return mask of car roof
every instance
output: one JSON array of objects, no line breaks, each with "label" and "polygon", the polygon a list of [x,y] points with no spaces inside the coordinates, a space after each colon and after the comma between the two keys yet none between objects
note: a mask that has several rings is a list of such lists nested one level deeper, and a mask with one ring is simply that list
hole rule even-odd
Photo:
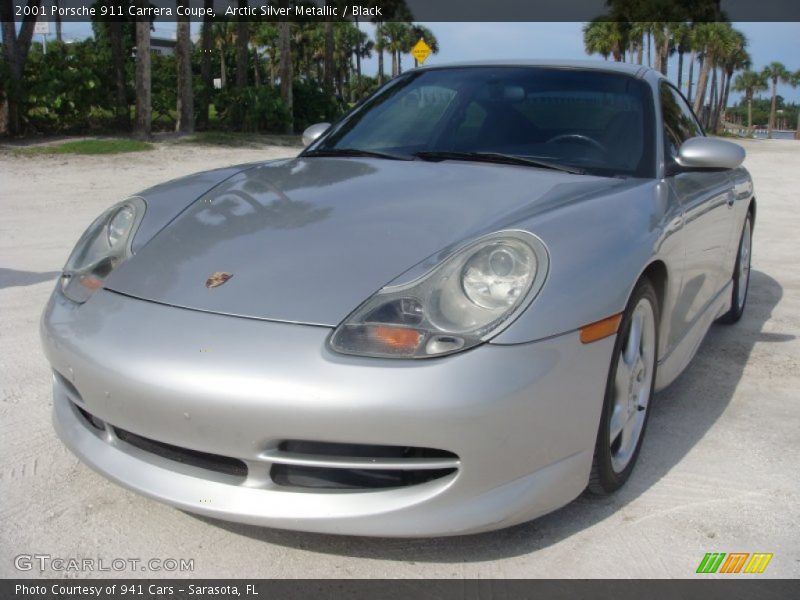
[{"label": "car roof", "polygon": [[636,64],[624,63],[613,61],[571,60],[529,59],[510,59],[506,60],[495,60],[460,62],[428,65],[419,68],[427,70],[470,67],[531,67],[588,70],[619,73],[637,77],[644,77],[647,72],[653,70],[648,67]]}]

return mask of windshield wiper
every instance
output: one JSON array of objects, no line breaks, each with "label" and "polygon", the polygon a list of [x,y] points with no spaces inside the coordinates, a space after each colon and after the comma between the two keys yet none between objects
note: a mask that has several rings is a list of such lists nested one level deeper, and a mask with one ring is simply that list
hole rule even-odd
[{"label": "windshield wiper", "polygon": [[332,157],[368,157],[385,159],[410,161],[415,160],[413,157],[385,152],[369,150],[363,150],[355,148],[333,148],[329,149],[317,149],[305,152],[301,156]]},{"label": "windshield wiper", "polygon": [[585,174],[586,171],[577,167],[553,163],[546,161],[519,156],[492,152],[469,152],[447,151],[422,151],[414,153],[414,156],[423,160],[433,161],[448,160],[458,160],[530,166],[561,171],[574,174]]}]

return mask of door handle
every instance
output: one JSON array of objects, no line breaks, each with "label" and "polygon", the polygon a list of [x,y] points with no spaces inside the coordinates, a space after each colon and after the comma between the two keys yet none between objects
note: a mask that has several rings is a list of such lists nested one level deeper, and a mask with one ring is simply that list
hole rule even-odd
[{"label": "door handle", "polygon": [[728,193],[727,201],[727,205],[732,208],[735,202],[735,195],[732,191]]}]

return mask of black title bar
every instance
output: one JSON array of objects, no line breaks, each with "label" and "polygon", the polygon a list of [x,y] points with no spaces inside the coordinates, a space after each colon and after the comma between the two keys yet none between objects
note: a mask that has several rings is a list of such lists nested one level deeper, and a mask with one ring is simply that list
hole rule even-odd
[{"label": "black title bar", "polygon": [[626,6],[634,6],[641,14],[621,14],[614,11],[614,4],[626,7],[625,3],[602,0],[404,0],[329,0],[246,0],[243,7],[238,0],[213,0],[210,4],[203,0],[150,0],[146,3],[129,0],[41,0],[1,0],[11,3],[15,21],[35,14],[40,20],[55,21],[57,16],[64,22],[74,22],[148,19],[160,21],[176,21],[184,13],[196,22],[208,18],[219,21],[243,19],[249,21],[357,20],[362,21],[473,22],[525,22],[560,21],[583,22],[598,18],[646,21],[675,21],[680,20],[713,21],[719,20],[761,22],[783,21],[800,22],[800,0],[644,0]]}]

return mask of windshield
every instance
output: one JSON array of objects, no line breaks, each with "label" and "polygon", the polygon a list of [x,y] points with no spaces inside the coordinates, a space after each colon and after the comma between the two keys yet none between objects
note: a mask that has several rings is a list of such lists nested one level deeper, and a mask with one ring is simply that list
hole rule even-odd
[{"label": "windshield", "polygon": [[571,167],[593,174],[653,177],[655,170],[652,95],[644,82],[627,75],[587,70],[528,67],[466,67],[414,71],[391,82],[335,126],[310,152],[365,152],[411,158],[418,156],[429,159],[437,152],[444,159],[458,159],[457,154],[500,154]]}]

